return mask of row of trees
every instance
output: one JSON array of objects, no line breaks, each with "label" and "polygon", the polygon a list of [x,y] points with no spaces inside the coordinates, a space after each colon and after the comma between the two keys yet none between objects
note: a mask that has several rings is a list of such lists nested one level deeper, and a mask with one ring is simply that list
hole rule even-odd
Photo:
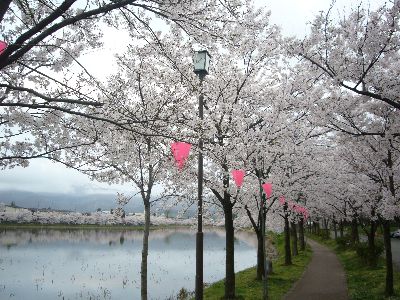
[{"label": "row of trees", "polygon": [[[387,268],[386,295],[394,294],[389,221],[399,216],[399,102],[398,96],[399,4],[398,0],[372,11],[358,7],[338,20],[331,15],[331,9],[317,16],[311,26],[311,33],[302,40],[282,36],[278,27],[269,23],[269,13],[255,9],[249,1],[87,1],[83,7],[81,1],[40,1],[35,4],[23,0],[14,2],[4,0],[0,6],[1,23],[4,29],[3,38],[9,46],[0,56],[1,79],[0,162],[2,168],[27,165],[30,158],[45,157],[81,171],[100,181],[112,183],[128,182],[140,193],[145,209],[145,228],[142,257],[142,299],[147,299],[147,259],[151,204],[162,199],[172,205],[178,202],[187,207],[196,202],[197,142],[200,135],[204,140],[205,217],[224,220],[226,235],[226,264],[225,297],[232,300],[235,296],[234,265],[234,228],[252,225],[258,236],[258,276],[263,275],[261,222],[263,214],[270,227],[284,227],[288,242],[290,223],[293,238],[298,225],[301,242],[305,215],[296,208],[304,206],[312,219],[339,224],[346,222],[369,224],[370,246],[374,245],[373,234],[379,221],[384,226]],[[106,82],[100,82],[79,63],[79,55],[89,48],[97,47],[101,28],[106,25],[128,30],[132,41],[126,53],[117,57],[118,69]],[[201,85],[193,70],[192,53],[198,47],[205,47],[213,55],[210,73]],[[178,171],[172,159],[170,145],[174,140],[192,143],[192,152],[184,168]],[[243,168],[246,172],[243,186],[239,189],[231,182],[230,171]],[[197,96],[204,93],[204,121],[197,117]],[[263,182],[273,183],[273,195],[266,200],[261,188]],[[154,186],[160,184],[165,189],[159,199],[153,195]],[[288,246],[286,264],[291,263]],[[262,210],[261,201],[267,202]]]},{"label": "row of trees", "polygon": [[[14,223],[28,223],[51,224],[80,224],[115,225],[124,225],[143,226],[145,222],[144,215],[140,214],[126,216],[123,218],[115,213],[114,214],[98,212],[90,213],[71,212],[47,211],[32,211],[28,209],[15,209],[11,210],[2,208],[2,203],[0,203],[0,222],[5,223],[9,222]],[[152,225],[195,225],[196,221],[194,218],[183,219],[171,218],[162,215],[152,216]]]}]

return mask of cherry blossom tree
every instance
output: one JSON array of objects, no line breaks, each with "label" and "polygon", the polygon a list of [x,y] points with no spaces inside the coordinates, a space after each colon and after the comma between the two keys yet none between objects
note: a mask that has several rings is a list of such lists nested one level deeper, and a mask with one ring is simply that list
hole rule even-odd
[{"label": "cherry blossom tree", "polygon": [[[242,199],[244,207],[258,238],[258,256],[257,273],[258,279],[264,274],[263,257],[263,240],[261,214],[266,214],[264,220],[274,219],[274,215],[278,215],[282,209],[281,205],[277,205],[279,196],[284,195],[291,191],[283,189],[282,185],[293,185],[290,178],[286,177],[290,167],[293,173],[297,165],[303,173],[305,178],[309,177],[306,170],[309,163],[307,156],[314,157],[304,150],[312,144],[304,142],[313,137],[317,137],[320,133],[311,126],[307,119],[308,108],[304,105],[304,91],[310,89],[293,76],[296,72],[286,67],[279,72],[278,78],[273,86],[268,92],[268,99],[265,95],[262,99],[269,100],[259,104],[260,108],[255,110],[262,111],[265,104],[267,113],[260,113],[256,122],[247,130],[242,138],[246,151],[248,172],[253,175],[254,179],[247,179],[245,184],[246,190],[246,199]],[[266,200],[261,188],[263,182],[273,182],[273,196],[264,207],[264,213],[260,202]],[[248,182],[253,180],[258,179],[247,189]],[[297,194],[301,191],[301,187],[297,186]],[[304,157],[299,153],[304,152]],[[299,195],[294,193],[295,198]],[[303,177],[299,176],[298,181]],[[266,215],[269,210],[270,214]]]},{"label": "cherry blossom tree", "polygon": [[[174,106],[169,105],[169,100],[179,103],[180,95],[176,88],[170,99],[163,99],[167,90],[163,88],[165,84],[164,79],[170,84],[166,69],[162,72],[157,64],[148,55],[146,59],[138,59],[137,64],[133,61],[122,61],[119,77],[110,78],[110,88],[114,97],[123,97],[125,102],[123,107],[124,113],[133,119],[140,115],[149,120],[159,120],[151,123],[151,127],[142,129],[149,132],[147,136],[134,134],[130,131],[117,129],[113,126],[105,126],[97,128],[99,137],[94,146],[82,147],[68,151],[67,164],[91,176],[98,181],[113,183],[129,183],[133,185],[132,190],[137,190],[141,197],[144,207],[144,224],[141,272],[141,293],[142,299],[147,299],[147,259],[148,255],[151,205],[154,200],[153,190],[155,185],[160,182],[165,163],[169,161],[167,157],[169,150],[166,141],[161,137],[152,136],[150,132],[156,129],[161,132],[162,126],[166,127],[167,123],[160,122],[173,116]],[[165,77],[157,77],[154,72],[161,72]]]},{"label": "cherry blossom tree", "polygon": [[[75,0],[41,1],[34,2],[25,0],[15,1],[5,0],[0,5],[0,22],[3,29],[1,39],[8,45],[0,54],[1,79],[0,83],[1,115],[1,164],[2,168],[28,164],[27,159],[39,157],[60,158],[59,153],[64,149],[76,148],[96,141],[96,136],[82,143],[73,139],[73,131],[82,129],[73,125],[76,123],[105,122],[126,130],[141,134],[136,127],[147,121],[130,119],[122,114],[123,101],[110,96],[105,87],[94,74],[89,73],[80,60],[80,56],[88,51],[101,47],[102,32],[106,25],[129,31],[131,40],[142,44],[151,39],[158,40],[160,32],[157,26],[163,26],[167,32],[169,27],[174,26],[198,42],[204,42],[214,39],[222,38],[225,26],[231,22],[238,22],[247,5],[245,1],[164,1],[160,2],[127,0],[121,1],[79,1]],[[66,140],[56,139],[61,133]]]},{"label": "cherry blossom tree", "polygon": [[367,99],[385,103],[391,107],[399,109],[400,105],[398,97],[398,81],[399,19],[400,1],[395,1],[384,4],[374,11],[364,8],[360,5],[353,9],[349,15],[341,15],[336,19],[332,14],[334,5],[326,12],[321,12],[312,23],[311,34],[292,48],[293,53],[298,55],[309,63],[312,70],[316,76],[321,76],[326,84],[332,87],[341,88],[366,97],[357,99],[362,103]]},{"label": "cherry blossom tree", "polygon": [[[237,189],[231,185],[230,173],[232,169],[242,168],[246,162],[245,151],[243,151],[243,138],[249,126],[258,121],[260,117],[257,113],[257,109],[263,107],[264,114],[268,115],[266,100],[262,98],[267,95],[269,85],[273,83],[275,79],[272,71],[274,67],[273,62],[279,60],[278,47],[279,33],[276,28],[268,25],[268,16],[257,12],[246,16],[247,26],[237,25],[229,30],[231,39],[210,48],[213,60],[210,75],[206,77],[203,83],[204,105],[204,121],[200,122],[195,115],[199,83],[190,68],[186,68],[193,74],[187,74],[184,68],[181,68],[184,78],[192,78],[191,85],[195,93],[180,106],[178,112],[187,118],[184,123],[175,125],[177,139],[189,140],[193,145],[201,133],[205,143],[204,155],[205,159],[204,181],[206,188],[205,195],[206,199],[219,207],[223,213],[226,232],[226,265],[225,298],[233,298],[235,293],[234,268],[234,229],[235,207],[240,201]],[[189,183],[198,175],[190,157],[188,162],[181,172],[171,172],[170,180],[180,180],[175,185],[184,185],[183,190],[193,191],[194,185]],[[183,53],[185,53],[185,48],[181,48]],[[234,32],[240,33],[235,37]]]}]

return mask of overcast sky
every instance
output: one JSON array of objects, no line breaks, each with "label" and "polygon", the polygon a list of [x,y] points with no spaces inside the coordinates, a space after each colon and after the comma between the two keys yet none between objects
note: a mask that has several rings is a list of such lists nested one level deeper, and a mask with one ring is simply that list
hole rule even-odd
[{"label": "overcast sky", "polygon": [[[115,185],[111,186],[103,183],[92,182],[89,178],[72,169],[68,169],[62,165],[53,163],[44,159],[31,160],[30,166],[26,168],[17,167],[13,169],[0,171],[0,189],[5,190],[21,190],[35,192],[86,193],[115,193],[118,191],[132,193],[132,187],[128,185],[122,186]],[[330,0],[274,0],[268,1],[256,0],[256,5],[261,6],[267,6],[271,11],[271,22],[279,25],[282,29],[283,35],[295,35],[298,37],[302,37],[308,32],[307,25],[319,11],[328,9],[331,2]],[[113,53],[117,52],[122,52],[128,41],[128,37],[126,33],[119,31],[110,29],[105,31],[104,36],[104,46],[102,50],[89,53],[82,59],[82,63],[87,67],[90,72],[99,76],[99,78],[104,79],[109,71],[113,69]],[[348,11],[350,7],[359,5],[360,1],[350,0],[336,0],[335,11]],[[375,8],[386,1],[370,0],[371,9]]]}]

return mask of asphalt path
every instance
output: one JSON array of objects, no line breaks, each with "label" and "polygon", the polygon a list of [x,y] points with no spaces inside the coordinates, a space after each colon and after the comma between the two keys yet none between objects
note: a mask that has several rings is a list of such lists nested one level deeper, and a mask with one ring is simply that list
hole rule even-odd
[{"label": "asphalt path", "polygon": [[308,239],[308,243],[313,250],[312,259],[302,277],[283,299],[287,300],[348,300],[347,287],[345,275],[343,268],[337,257],[332,250],[312,240]]},{"label": "asphalt path", "polygon": [[393,264],[396,269],[396,270],[400,271],[400,239],[398,238],[392,238],[391,240],[392,250],[392,254]]}]

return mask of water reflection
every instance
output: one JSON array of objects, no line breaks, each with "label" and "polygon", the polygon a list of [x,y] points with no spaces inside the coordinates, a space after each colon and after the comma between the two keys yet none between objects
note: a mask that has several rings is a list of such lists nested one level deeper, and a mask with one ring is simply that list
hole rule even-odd
[{"label": "water reflection", "polygon": [[[142,244],[142,231],[78,230],[2,230],[0,234],[0,299],[11,297],[17,299],[140,299],[140,268]],[[164,299],[175,294],[183,287],[189,290],[194,290],[195,259],[195,232],[189,228],[180,228],[176,229],[163,229],[151,231],[149,241],[148,285],[149,299]],[[224,278],[225,262],[225,234],[223,229],[206,229],[204,243],[204,282],[212,282]],[[256,239],[253,234],[245,232],[237,232],[235,244],[235,269],[240,270],[256,264]]]}]

